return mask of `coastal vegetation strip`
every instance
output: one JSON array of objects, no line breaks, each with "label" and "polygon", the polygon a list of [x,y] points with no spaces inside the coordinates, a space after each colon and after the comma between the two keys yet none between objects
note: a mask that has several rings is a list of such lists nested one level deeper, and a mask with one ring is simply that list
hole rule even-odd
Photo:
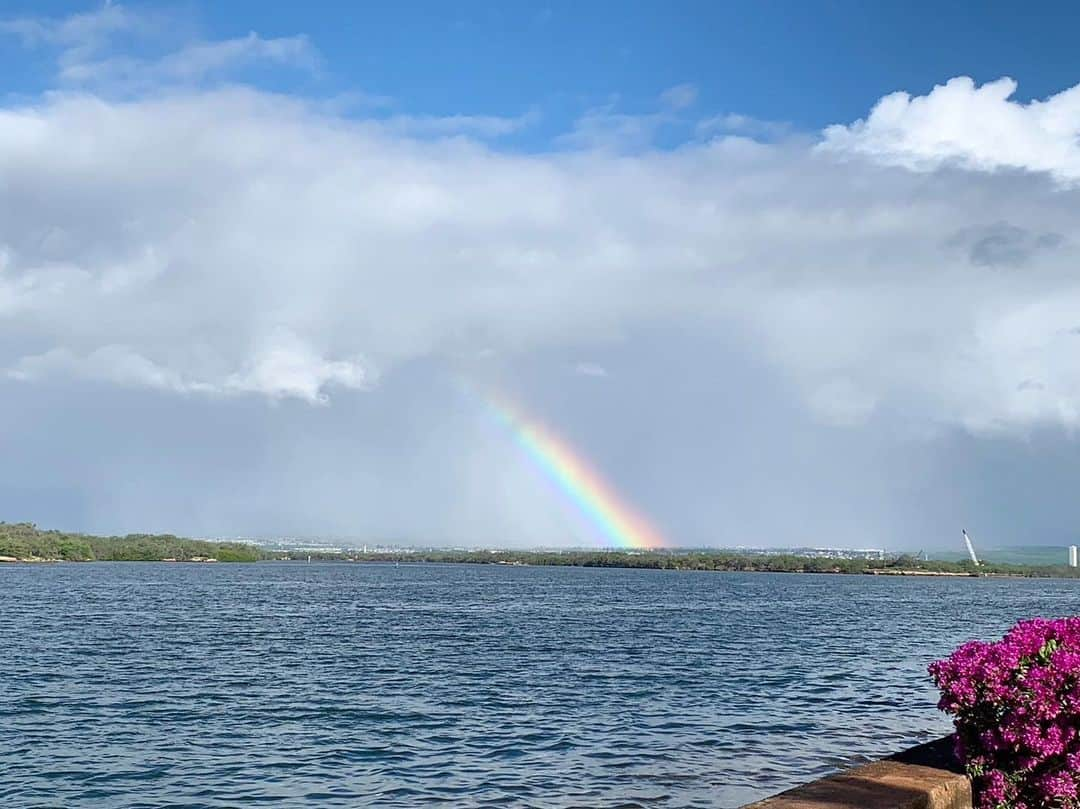
[{"label": "coastal vegetation strip", "polygon": [[865,574],[873,575],[974,577],[979,576],[1057,577],[1080,578],[1080,569],[1059,566],[982,563],[977,569],[970,561],[921,560],[912,555],[902,554],[883,559],[815,557],[790,554],[766,554],[719,550],[649,551],[535,551],[444,550],[416,551],[410,550],[370,553],[312,554],[313,559],[345,558],[361,562],[410,562],[631,568],[700,571]]},{"label": "coastal vegetation strip", "polygon": [[106,537],[39,529],[30,523],[0,523],[0,562],[86,561],[188,561],[197,562],[220,561],[250,562],[270,558],[270,554],[256,546],[239,543],[215,542],[187,539],[169,535],[134,534]]},{"label": "coastal vegetation strip", "polygon": [[248,543],[196,540],[167,535],[134,534],[105,537],[40,529],[30,523],[0,523],[0,562],[95,561],[242,562],[297,560],[385,563],[495,564],[517,566],[560,566],[628,568],[701,571],[869,574],[900,576],[962,576],[1080,577],[1080,569],[1059,565],[1028,565],[985,562],[976,569],[970,561],[924,560],[905,554],[884,559],[824,557],[714,550],[615,551],[559,550],[541,551],[491,550],[383,550],[371,552],[352,550],[333,551],[309,549],[273,550]]}]

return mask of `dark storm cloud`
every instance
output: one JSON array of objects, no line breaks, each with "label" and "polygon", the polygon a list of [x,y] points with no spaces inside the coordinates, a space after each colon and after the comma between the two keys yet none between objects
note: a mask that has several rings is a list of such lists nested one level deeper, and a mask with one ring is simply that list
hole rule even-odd
[{"label": "dark storm cloud", "polygon": [[1060,232],[1035,232],[1003,221],[996,223],[965,228],[952,235],[946,242],[947,247],[965,250],[971,263],[977,266],[996,267],[1019,267],[1028,263],[1037,253],[1054,250],[1064,244],[1065,238]]}]

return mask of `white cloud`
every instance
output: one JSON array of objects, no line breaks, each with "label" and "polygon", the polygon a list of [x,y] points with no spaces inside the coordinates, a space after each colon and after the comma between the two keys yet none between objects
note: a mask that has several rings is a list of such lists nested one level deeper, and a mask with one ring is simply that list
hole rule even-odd
[{"label": "white cloud", "polygon": [[618,112],[616,102],[589,109],[576,120],[573,129],[558,138],[559,144],[577,149],[620,151],[638,151],[651,146],[659,129],[670,121],[670,113],[666,111],[657,113],[633,114]]},{"label": "white cloud", "polygon": [[360,360],[325,360],[290,334],[279,335],[271,344],[257,351],[242,369],[222,377],[193,377],[149,359],[128,346],[115,344],[103,346],[81,356],[66,348],[53,348],[41,354],[20,357],[8,370],[6,376],[19,382],[68,377],[111,383],[126,387],[140,387],[172,393],[226,396],[241,394],[260,394],[272,399],[295,398],[314,404],[325,404],[329,400],[325,390],[329,387],[360,389],[367,387],[373,382],[372,376]]},{"label": "white cloud", "polygon": [[406,135],[429,136],[446,136],[469,135],[481,138],[495,138],[516,133],[535,123],[540,115],[534,111],[516,117],[477,115],[422,116],[399,115],[387,117],[379,121],[380,126]]},{"label": "white cloud", "polygon": [[17,18],[0,20],[0,33],[18,36],[27,47],[54,46],[62,49],[61,60],[74,59],[101,50],[116,34],[150,28],[154,18],[145,14],[134,15],[118,4],[106,3],[94,11],[76,14],[63,18]]},{"label": "white cloud", "polygon": [[948,163],[976,170],[1017,169],[1048,173],[1064,183],[1080,181],[1080,84],[1040,101],[1023,103],[1012,100],[1018,86],[1013,79],[1004,78],[978,86],[969,77],[958,77],[934,88],[928,95],[913,97],[905,92],[895,92],[879,100],[867,118],[848,125],[837,125],[826,128],[821,148],[839,154],[864,155],[883,162],[928,172]]},{"label": "white cloud", "polygon": [[609,375],[607,369],[597,363],[587,362],[579,362],[574,367],[574,373],[581,376],[603,378]]},{"label": "white cloud", "polygon": [[[0,34],[18,37],[26,48],[53,50],[57,61],[57,80],[67,86],[92,87],[101,90],[130,92],[158,88],[165,84],[194,84],[238,70],[258,65],[283,66],[314,72],[320,68],[321,59],[307,38],[303,35],[266,39],[251,31],[244,36],[218,41],[201,41],[192,35],[193,26],[174,14],[144,10],[134,12],[119,4],[107,3],[97,10],[62,18],[21,18],[0,20]],[[129,40],[138,41],[140,48],[126,49]]]},{"label": "white cloud", "polygon": [[[1075,199],[1033,179],[945,176],[931,185],[905,171],[834,162],[797,144],[764,145],[733,137],[681,148],[678,152],[506,154],[475,141],[414,141],[376,120],[345,119],[281,96],[233,88],[122,102],[71,94],[0,112],[0,170],[7,182],[0,200],[0,365],[32,377],[36,356],[63,357],[67,367],[89,360],[93,375],[184,392],[250,393],[320,402],[336,387],[367,387],[377,372],[417,357],[467,355],[493,347],[505,355],[556,344],[584,349],[642,326],[742,333],[741,344],[788,375],[814,411],[832,420],[854,421],[895,406],[916,417],[986,429],[1045,422],[1070,423],[1080,387],[1071,370],[1070,308],[1055,310],[1055,320],[1020,316],[1030,308],[1080,296],[1070,274],[1078,230]],[[1010,239],[1003,257],[1030,247],[1021,274],[979,264],[970,250],[1003,226]],[[1033,378],[1045,387],[1016,390]]]},{"label": "white cloud", "polygon": [[287,332],[279,332],[270,340],[269,344],[258,349],[247,366],[242,371],[229,375],[222,387],[223,392],[259,393],[274,398],[297,398],[313,403],[326,403],[328,398],[324,391],[330,385],[359,390],[369,386],[373,380],[371,373],[360,359],[342,360],[326,360],[295,336]]},{"label": "white cloud", "polygon": [[286,66],[314,72],[319,68],[320,58],[305,36],[265,39],[252,32],[246,36],[224,41],[194,43],[155,59],[141,59],[122,56],[73,61],[63,65],[59,77],[62,81],[83,85],[106,85],[130,90],[158,86],[164,83],[197,83],[210,77],[256,65],[271,65]]},{"label": "white cloud", "polygon": [[622,110],[619,96],[612,96],[606,103],[588,108],[575,120],[571,130],[559,136],[555,141],[560,145],[576,149],[602,150],[616,152],[637,152],[653,147],[660,132],[681,137],[694,128],[686,110],[696,102],[697,88],[689,84],[673,86],[659,95],[659,108],[648,111],[629,112]]},{"label": "white cloud", "polygon": [[770,121],[736,113],[729,113],[707,117],[696,124],[696,133],[702,137],[733,133],[761,139],[772,140],[791,136],[793,132],[792,126],[786,122]]},{"label": "white cloud", "polygon": [[[219,43],[173,68],[156,67],[171,91],[126,97],[68,91],[0,112],[0,365],[14,378],[75,377],[204,396],[254,395],[323,403],[335,390],[369,388],[382,372],[418,358],[456,358],[493,350],[502,358],[558,346],[577,356],[635,333],[701,331],[776,369],[810,410],[832,423],[860,423],[887,411],[924,424],[958,424],[977,431],[1017,430],[1048,423],[1076,426],[1080,411],[1080,376],[1075,372],[1080,284],[1072,275],[1080,233],[1080,199],[1041,176],[988,172],[933,172],[942,161],[980,168],[1037,167],[1017,132],[1066,133],[1071,94],[1026,107],[1008,101],[1009,92],[953,82],[922,99],[883,100],[865,122],[828,130],[821,150],[790,138],[769,144],[730,135],[664,152],[650,147],[655,129],[671,115],[620,116],[611,107],[584,118],[559,151],[507,152],[475,139],[513,130],[515,118],[369,119],[297,98],[238,87],[173,86],[172,78],[201,75],[235,61],[234,44]],[[1001,140],[984,148],[944,100],[951,93],[966,119],[981,111]],[[90,42],[116,20],[77,36],[42,28],[58,42]],[[692,362],[698,372],[723,376],[722,362],[707,354]],[[1045,170],[1059,179],[1069,177],[1068,148]],[[264,40],[248,37],[238,47],[266,55]],[[121,58],[124,54],[94,46],[95,61]],[[429,141],[417,135],[459,134]]]},{"label": "white cloud", "polygon": [[71,376],[86,379],[109,382],[128,387],[141,387],[177,393],[206,392],[212,389],[201,383],[185,380],[175,371],[162,367],[126,346],[120,345],[107,345],[96,349],[85,356],[79,356],[66,348],[53,348],[41,354],[21,357],[8,371],[9,378],[24,381],[35,381],[47,378]]},{"label": "white cloud", "polygon": [[672,86],[661,93],[660,98],[661,102],[666,106],[674,110],[682,110],[694,105],[698,97],[698,90],[695,85],[688,83],[684,83],[678,85]]}]

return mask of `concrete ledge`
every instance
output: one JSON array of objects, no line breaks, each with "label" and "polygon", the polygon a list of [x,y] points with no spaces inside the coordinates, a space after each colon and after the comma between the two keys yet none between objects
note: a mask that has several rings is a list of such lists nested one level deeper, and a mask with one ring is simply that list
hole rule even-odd
[{"label": "concrete ledge", "polygon": [[952,739],[947,737],[889,758],[858,767],[793,789],[771,798],[748,805],[742,809],[972,809],[971,785],[952,753]]}]

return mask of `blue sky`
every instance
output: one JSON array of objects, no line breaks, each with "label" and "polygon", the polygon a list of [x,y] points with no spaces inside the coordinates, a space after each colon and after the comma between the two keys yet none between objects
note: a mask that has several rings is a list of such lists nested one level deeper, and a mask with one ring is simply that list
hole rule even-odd
[{"label": "blue sky", "polygon": [[1049,5],[1021,12],[1003,4],[766,3],[412,4],[149,4],[6,3],[0,6],[0,439],[0,517],[92,531],[157,530],[200,535],[322,534],[434,544],[595,545],[604,539],[556,498],[518,451],[453,394],[461,377],[497,390],[562,435],[677,545],[834,545],[953,549],[961,526],[983,544],[1076,541],[1080,502],[1066,494],[1080,475],[1080,278],[1080,68],[1071,44],[1075,14]]},{"label": "blue sky", "polygon": [[[324,61],[318,76],[278,70],[255,77],[267,87],[325,97],[358,92],[387,100],[387,109],[411,114],[516,116],[539,112],[531,128],[514,141],[525,148],[542,148],[585,110],[610,104],[621,113],[654,112],[658,95],[671,86],[690,83],[698,90],[697,108],[715,113],[735,113],[810,130],[860,117],[885,93],[901,89],[920,95],[950,76],[968,75],[980,82],[1010,75],[1020,81],[1017,99],[1041,98],[1070,86],[1077,62],[1073,35],[1080,13],[1068,3],[1044,3],[1022,9],[1010,3],[719,2],[543,2],[265,3],[246,0],[224,3],[149,3],[134,1],[126,8],[168,10],[196,35],[209,40],[229,39],[255,31],[265,38],[307,35]],[[7,91],[26,92],[49,87],[52,65],[7,46],[0,53]],[[89,3],[9,0],[2,5],[7,16],[64,16],[95,8]]]}]

